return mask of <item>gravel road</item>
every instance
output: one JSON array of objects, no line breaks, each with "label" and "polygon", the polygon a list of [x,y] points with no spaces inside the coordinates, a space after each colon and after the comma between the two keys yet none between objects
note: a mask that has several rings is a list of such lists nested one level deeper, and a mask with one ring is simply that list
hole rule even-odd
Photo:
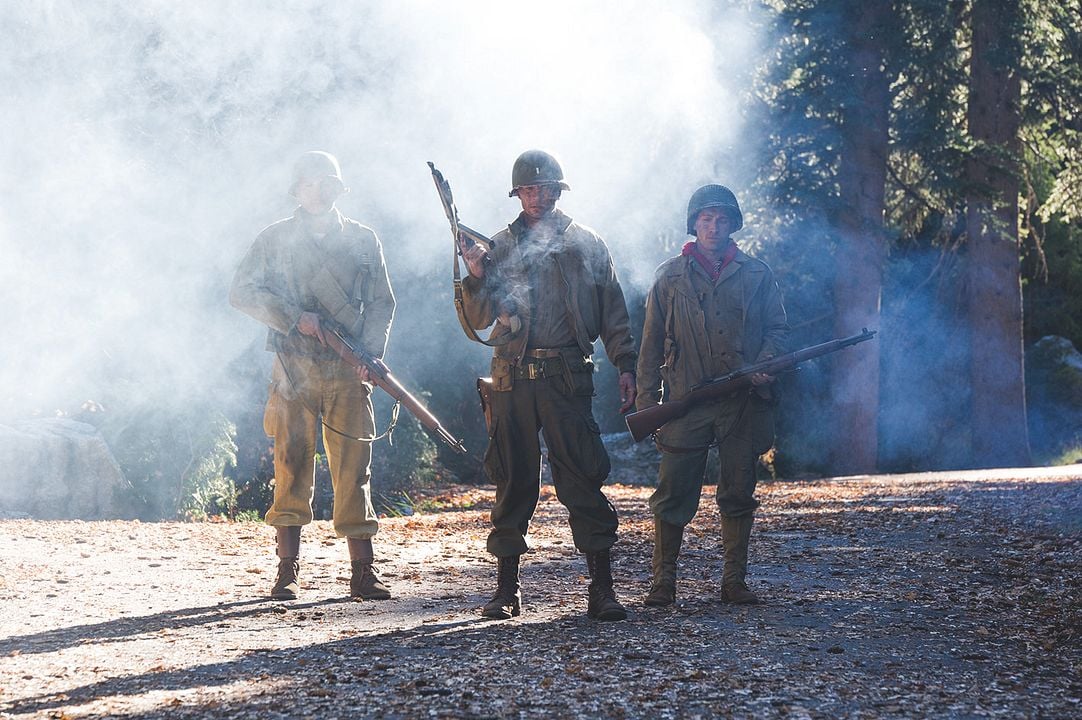
[{"label": "gravel road", "polygon": [[302,598],[290,603],[266,600],[275,567],[270,529],[258,523],[53,522],[0,519],[0,718],[550,717],[981,718],[1082,718],[1082,467],[764,482],[752,543],[750,584],[766,602],[737,608],[716,601],[721,567],[718,519],[707,488],[681,557],[678,606],[662,609],[644,607],[650,547],[649,488],[614,486],[606,490],[621,514],[621,540],[615,562],[618,594],[633,613],[628,622],[599,624],[585,618],[585,562],[573,549],[563,508],[546,486],[523,567],[525,614],[509,622],[482,621],[476,612],[492,591],[494,563],[484,552],[489,488],[448,491],[444,500],[456,510],[386,519],[376,542],[379,567],[395,598],[384,602],[349,601],[346,550],[325,521],[306,528],[302,553]]}]

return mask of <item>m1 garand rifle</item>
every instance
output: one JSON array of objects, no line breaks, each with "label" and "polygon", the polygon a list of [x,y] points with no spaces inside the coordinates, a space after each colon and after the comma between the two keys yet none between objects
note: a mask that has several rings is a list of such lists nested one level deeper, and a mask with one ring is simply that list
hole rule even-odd
[{"label": "m1 garand rifle", "polygon": [[346,362],[355,368],[366,367],[371,381],[386,392],[398,403],[406,407],[417,419],[429,434],[443,442],[459,453],[465,454],[467,451],[461,440],[456,439],[444,428],[436,417],[415,397],[406,390],[393,375],[385,363],[361,348],[355,347],[339,328],[332,327],[324,335],[328,345]]},{"label": "m1 garand rifle", "polygon": [[829,354],[871,339],[875,336],[876,331],[863,329],[862,333],[812,346],[747,366],[726,375],[706,381],[694,387],[682,398],[671,400],[626,415],[626,423],[636,443],[651,435],[668,422],[687,414],[693,407],[722,398],[734,396],[753,387],[752,376],[761,373],[774,376],[795,369],[798,364],[814,358]]},{"label": "m1 garand rifle", "polygon": [[[466,317],[463,294],[461,272],[458,259],[462,253],[462,248],[469,248],[478,244],[488,252],[492,251],[492,242],[487,236],[461,223],[449,183],[435,166],[433,162],[427,162],[429,167],[446,216],[451,228],[454,244],[453,269],[453,283],[454,303],[460,324],[466,334],[470,339],[490,347],[504,345],[517,337],[522,327],[521,320],[513,307],[501,307],[496,324],[488,340],[482,339]],[[487,272],[491,272],[491,255],[486,254],[484,260]]]}]

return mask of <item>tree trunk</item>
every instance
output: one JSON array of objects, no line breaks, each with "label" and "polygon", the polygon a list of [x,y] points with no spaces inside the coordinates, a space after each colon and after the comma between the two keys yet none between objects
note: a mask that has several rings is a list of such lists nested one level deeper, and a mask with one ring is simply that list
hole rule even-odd
[{"label": "tree trunk", "polygon": [[[849,38],[850,91],[843,108],[843,139],[838,172],[840,197],[839,244],[835,257],[837,266],[834,284],[835,336],[851,335],[865,328],[878,328],[885,256],[883,229],[889,114],[889,83],[882,67],[882,50],[891,13],[890,0],[873,0],[850,7],[855,19]],[[834,356],[832,392],[833,392],[837,433],[832,454],[832,471],[836,474],[872,473],[876,471],[878,450],[879,354],[878,343],[872,342]]]},{"label": "tree trunk", "polygon": [[968,256],[966,293],[971,334],[971,362],[973,462],[976,467],[1024,466],[1030,463],[1025,401],[1021,277],[1018,229],[1020,91],[1018,38],[1019,0],[975,0],[972,11],[972,50],[967,118],[969,132],[975,146],[967,164],[967,228]]}]

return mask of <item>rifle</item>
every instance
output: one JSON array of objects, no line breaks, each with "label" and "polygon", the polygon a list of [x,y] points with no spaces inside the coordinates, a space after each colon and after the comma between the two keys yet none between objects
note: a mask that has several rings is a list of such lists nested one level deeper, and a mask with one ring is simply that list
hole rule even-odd
[{"label": "rifle", "polygon": [[835,352],[847,347],[872,339],[878,331],[863,329],[862,333],[812,346],[747,366],[726,375],[706,381],[694,387],[682,398],[661,403],[626,415],[626,422],[633,438],[637,442],[654,433],[666,423],[684,415],[697,405],[741,392],[752,387],[751,376],[758,373],[775,375],[792,370],[799,364],[810,359]]},{"label": "rifle", "polygon": [[326,342],[342,359],[355,368],[366,367],[373,382],[385,391],[397,402],[405,406],[417,419],[429,434],[445,443],[457,452],[465,454],[467,451],[461,440],[455,439],[423,404],[403,387],[393,375],[386,364],[363,349],[354,347],[338,328],[329,328],[324,325]]},{"label": "rifle", "polygon": [[439,170],[429,160],[428,165],[430,169],[447,218],[451,226],[452,233],[457,244],[460,238],[466,247],[470,247],[477,243],[487,250],[491,250],[491,243],[488,237],[477,231],[461,223],[458,218],[457,208],[454,203],[453,196],[449,184]]},{"label": "rifle", "polygon": [[[430,170],[453,235],[455,251],[453,258],[453,282],[454,302],[460,324],[469,338],[487,346],[494,347],[508,343],[518,335],[522,326],[520,317],[512,310],[502,311],[488,340],[483,340],[466,318],[462,287],[461,272],[458,259],[462,254],[459,243],[468,248],[476,244],[488,251],[492,250],[492,243],[488,237],[460,222],[449,183],[431,161],[428,161]],[[497,336],[500,324],[505,324],[510,332]],[[492,257],[486,254],[484,262],[490,268]]]}]

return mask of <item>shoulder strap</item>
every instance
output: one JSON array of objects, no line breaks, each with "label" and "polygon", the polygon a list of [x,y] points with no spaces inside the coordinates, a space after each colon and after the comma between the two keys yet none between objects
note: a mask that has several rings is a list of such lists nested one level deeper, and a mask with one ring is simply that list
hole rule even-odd
[{"label": "shoulder strap", "polygon": [[497,347],[507,344],[517,338],[521,331],[521,322],[517,316],[513,317],[510,332],[496,337],[497,328],[494,328],[488,340],[482,339],[470,323],[465,312],[459,256],[457,241],[453,239],[453,288],[455,309],[461,326],[469,339],[490,347]]}]

